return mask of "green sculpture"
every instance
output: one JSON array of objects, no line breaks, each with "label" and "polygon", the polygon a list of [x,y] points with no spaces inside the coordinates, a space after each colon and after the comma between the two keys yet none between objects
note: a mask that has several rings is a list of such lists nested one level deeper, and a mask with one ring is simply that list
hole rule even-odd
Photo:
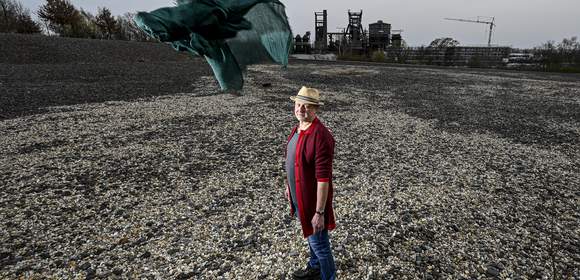
[{"label": "green sculpture", "polygon": [[170,43],[177,51],[187,51],[194,55],[204,56],[212,68],[222,90],[241,90],[243,86],[243,73],[247,65],[265,62],[274,62],[287,67],[288,57],[292,42],[292,35],[283,4],[277,0],[182,0],[176,2],[177,6],[160,8],[149,13],[145,12],[137,13],[134,20],[139,27],[149,35],[163,42]]}]

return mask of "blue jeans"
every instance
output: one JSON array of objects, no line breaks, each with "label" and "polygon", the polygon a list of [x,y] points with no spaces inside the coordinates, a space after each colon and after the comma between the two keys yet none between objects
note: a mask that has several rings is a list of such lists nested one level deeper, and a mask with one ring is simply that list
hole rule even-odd
[{"label": "blue jeans", "polygon": [[310,250],[310,259],[308,265],[313,268],[319,268],[321,273],[321,279],[325,280],[330,279],[334,280],[336,276],[336,269],[332,251],[330,247],[329,237],[328,230],[323,230],[323,231],[313,234],[308,237],[308,242]]}]

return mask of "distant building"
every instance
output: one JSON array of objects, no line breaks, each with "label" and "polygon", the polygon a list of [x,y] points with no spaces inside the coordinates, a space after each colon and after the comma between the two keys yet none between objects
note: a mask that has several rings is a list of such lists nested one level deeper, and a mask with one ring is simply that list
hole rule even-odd
[{"label": "distant building", "polygon": [[390,44],[391,24],[385,23],[381,20],[380,20],[375,23],[369,24],[369,48],[373,50],[380,49],[385,50]]},{"label": "distant building", "polygon": [[424,47],[402,48],[394,48],[387,53],[388,58],[395,56],[400,60],[404,60],[406,63],[450,66],[461,66],[484,67],[502,67],[504,64],[504,58],[509,56],[511,48],[504,46],[483,47],[475,46],[459,46],[455,47],[438,48]]}]

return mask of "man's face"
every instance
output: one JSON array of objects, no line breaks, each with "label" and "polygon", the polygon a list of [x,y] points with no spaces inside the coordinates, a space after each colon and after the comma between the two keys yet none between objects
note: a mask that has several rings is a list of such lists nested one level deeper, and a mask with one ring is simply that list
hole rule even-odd
[{"label": "man's face", "polygon": [[294,111],[296,118],[300,121],[312,122],[315,118],[318,107],[317,105],[308,104],[300,102],[301,101],[295,101]]}]

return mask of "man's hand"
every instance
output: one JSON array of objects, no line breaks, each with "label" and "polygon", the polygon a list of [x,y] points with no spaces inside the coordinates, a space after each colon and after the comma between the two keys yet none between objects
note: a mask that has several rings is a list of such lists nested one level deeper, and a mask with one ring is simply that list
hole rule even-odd
[{"label": "man's hand", "polygon": [[290,193],[289,186],[286,182],[286,185],[285,196],[288,201],[290,201]]},{"label": "man's hand", "polygon": [[314,230],[314,234],[315,234],[324,230],[325,225],[324,220],[324,216],[315,213],[314,217],[313,217],[311,222]]},{"label": "man's hand", "polygon": [[[317,192],[316,209],[325,209],[326,201],[328,194],[329,182],[317,182]],[[325,225],[324,216],[317,213],[316,212],[311,222],[315,233],[319,232],[324,230]]]}]

